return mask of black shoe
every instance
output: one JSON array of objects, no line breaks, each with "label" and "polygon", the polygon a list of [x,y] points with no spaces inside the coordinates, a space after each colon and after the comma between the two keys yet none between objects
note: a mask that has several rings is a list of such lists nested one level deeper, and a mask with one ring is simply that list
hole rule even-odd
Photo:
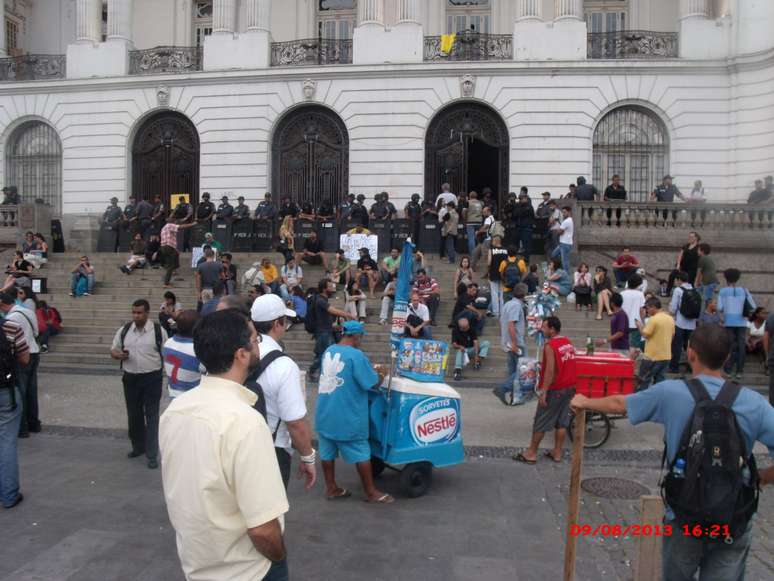
[{"label": "black shoe", "polygon": [[18,438],[29,438],[30,436],[30,435],[29,431],[22,431],[18,433]]},{"label": "black shoe", "polygon": [[34,433],[40,433],[42,429],[42,424],[39,422],[34,425],[29,427],[29,432]]},{"label": "black shoe", "polygon": [[22,493],[18,493],[17,497],[16,498],[12,504],[4,508],[8,509],[12,508],[20,504],[24,499],[24,497]]},{"label": "black shoe", "polygon": [[127,457],[131,459],[134,458],[144,455],[145,451],[131,450],[127,455]]},{"label": "black shoe", "polygon": [[455,369],[453,375],[454,380],[458,381],[462,379],[462,374],[460,369]]},{"label": "black shoe", "polygon": [[147,467],[150,469],[158,469],[159,465],[158,461],[155,459],[148,459],[147,463]]},{"label": "black shoe", "polygon": [[481,362],[479,361],[474,363],[474,368],[475,370],[479,370],[481,367]]},{"label": "black shoe", "polygon": [[498,388],[497,387],[492,390],[492,393],[505,405],[510,405],[506,398],[505,393]]}]

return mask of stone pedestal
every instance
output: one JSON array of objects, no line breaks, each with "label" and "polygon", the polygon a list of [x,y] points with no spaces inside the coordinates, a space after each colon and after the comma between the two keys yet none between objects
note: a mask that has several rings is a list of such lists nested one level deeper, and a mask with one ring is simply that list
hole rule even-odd
[{"label": "stone pedestal", "polygon": [[129,71],[129,51],[132,47],[128,41],[117,39],[112,39],[107,42],[94,44],[88,43],[82,43],[67,45],[67,61],[66,74],[67,78],[80,78],[126,76]]},{"label": "stone pedestal", "polygon": [[680,57],[686,59],[724,59],[730,57],[730,46],[732,30],[731,19],[725,18],[714,20],[703,18],[686,18],[680,21],[679,53]]},{"label": "stone pedestal", "polygon": [[421,63],[423,59],[424,42],[422,26],[418,23],[408,22],[403,22],[388,31],[384,26],[372,24],[362,25],[355,28],[353,39],[353,64],[413,63]]},{"label": "stone pedestal", "polygon": [[520,61],[541,60],[582,60],[586,58],[587,52],[587,29],[585,21],[574,19],[564,19],[554,22],[547,22],[537,19],[527,19],[517,20],[514,26],[514,60]]},{"label": "stone pedestal", "polygon": [[266,68],[270,66],[271,50],[271,35],[265,30],[250,30],[240,35],[224,34],[215,34],[205,37],[203,60],[203,70],[251,69]]}]

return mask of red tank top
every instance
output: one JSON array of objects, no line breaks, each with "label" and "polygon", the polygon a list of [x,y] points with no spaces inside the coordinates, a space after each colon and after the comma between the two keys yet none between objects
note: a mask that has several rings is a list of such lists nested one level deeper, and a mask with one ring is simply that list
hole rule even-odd
[{"label": "red tank top", "polygon": [[[556,336],[545,344],[553,351],[555,359],[555,374],[553,383],[546,389],[551,390],[560,390],[576,386],[577,377],[576,370],[575,349],[570,340],[562,336]],[[540,384],[542,386],[543,382],[545,367],[541,365]]]}]

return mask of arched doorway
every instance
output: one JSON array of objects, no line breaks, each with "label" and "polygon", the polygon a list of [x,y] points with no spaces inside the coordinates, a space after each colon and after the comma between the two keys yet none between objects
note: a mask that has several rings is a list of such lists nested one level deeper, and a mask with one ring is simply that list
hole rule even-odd
[{"label": "arched doorway", "polygon": [[628,201],[647,202],[651,191],[669,171],[669,134],[662,120],[651,111],[643,107],[633,106],[624,106],[612,110],[604,116],[595,129],[593,140],[593,182],[602,190],[610,183],[613,175],[619,175],[628,195]]},{"label": "arched doorway", "polygon": [[447,107],[439,112],[432,121],[427,132],[426,139],[425,195],[432,202],[440,192],[442,183],[449,183],[453,193],[480,191],[487,187],[491,188],[496,198],[505,194],[508,188],[509,141],[507,128],[498,113],[486,106],[471,102],[464,102]]},{"label": "arched doorway", "polygon": [[199,187],[199,156],[200,150],[198,133],[189,119],[180,113],[169,111],[163,111],[152,115],[144,121],[135,136],[132,151],[132,191],[138,199],[152,200],[153,196],[160,195],[168,208],[171,194],[187,193],[194,204],[198,201]]},{"label": "arched doorway", "polygon": [[349,190],[349,139],[346,127],[337,114],[321,106],[311,105],[299,108],[286,114],[277,125],[272,142],[272,190],[276,196],[289,196],[297,203],[308,201],[318,208],[323,199],[338,204]]},{"label": "arched doorway", "polygon": [[60,215],[62,208],[62,149],[60,140],[54,128],[42,121],[32,120],[21,123],[10,135],[6,149],[6,169],[5,186],[17,186],[21,202],[30,203],[39,198],[51,206],[55,214]]}]

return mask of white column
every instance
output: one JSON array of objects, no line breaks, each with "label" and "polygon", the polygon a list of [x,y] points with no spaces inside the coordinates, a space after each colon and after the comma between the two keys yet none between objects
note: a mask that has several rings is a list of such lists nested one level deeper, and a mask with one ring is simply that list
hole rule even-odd
[{"label": "white column", "polygon": [[516,21],[529,20],[543,20],[542,0],[517,0],[516,15]]},{"label": "white column", "polygon": [[213,0],[213,34],[233,34],[234,32],[236,9],[236,0]]},{"label": "white column", "polygon": [[680,0],[680,15],[682,19],[689,18],[708,18],[710,13],[710,0]]},{"label": "white column", "polygon": [[102,9],[102,0],[77,0],[76,9],[76,42],[81,43],[97,43],[101,41]]},{"label": "white column", "polygon": [[0,58],[6,56],[6,47],[5,22],[4,16],[5,12],[5,4],[3,1],[0,13],[3,17],[0,21],[2,22],[2,26],[0,26]]},{"label": "white column", "polygon": [[555,0],[555,20],[567,19],[584,20],[583,0]]},{"label": "white column", "polygon": [[420,17],[419,10],[420,12],[419,0],[397,0],[397,16],[396,21],[398,24],[406,22],[409,23],[420,23]]},{"label": "white column", "polygon": [[107,37],[110,40],[120,40],[129,42],[133,42],[133,0],[108,0]]},{"label": "white column", "polygon": [[246,9],[246,31],[260,31],[269,32],[271,19],[271,0],[247,0]]},{"label": "white column", "polygon": [[384,0],[360,0],[358,3],[358,25],[371,24],[384,25]]}]

